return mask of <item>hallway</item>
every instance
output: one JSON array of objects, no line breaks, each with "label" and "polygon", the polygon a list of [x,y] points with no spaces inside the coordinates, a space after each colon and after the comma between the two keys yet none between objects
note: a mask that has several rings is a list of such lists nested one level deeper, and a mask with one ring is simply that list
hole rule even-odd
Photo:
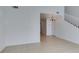
[{"label": "hallway", "polygon": [[74,52],[77,52],[78,54],[79,50],[79,45],[75,44],[71,42],[69,42],[65,40],[58,38],[54,36],[47,36],[49,37],[42,36],[41,41],[41,43],[39,43],[28,44],[13,46],[7,47],[1,52],[4,53],[39,53],[37,52],[42,53],[67,53],[65,52],[69,53],[72,52],[70,53]]}]

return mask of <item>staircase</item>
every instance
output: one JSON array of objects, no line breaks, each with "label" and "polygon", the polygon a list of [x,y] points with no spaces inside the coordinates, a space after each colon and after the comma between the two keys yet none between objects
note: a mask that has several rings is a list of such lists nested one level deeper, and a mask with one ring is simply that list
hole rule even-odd
[{"label": "staircase", "polygon": [[71,24],[77,28],[79,28],[79,18],[68,14],[63,15],[66,17],[64,17],[65,21],[66,21]]}]

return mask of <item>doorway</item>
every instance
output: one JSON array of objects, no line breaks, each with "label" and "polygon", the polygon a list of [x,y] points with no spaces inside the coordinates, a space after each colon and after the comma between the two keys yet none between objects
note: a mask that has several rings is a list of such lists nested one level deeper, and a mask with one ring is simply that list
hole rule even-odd
[{"label": "doorway", "polygon": [[40,13],[40,41],[41,43],[46,41],[46,17],[44,13]]},{"label": "doorway", "polygon": [[47,13],[40,13],[40,41],[42,42],[46,42],[46,37],[51,36],[55,35],[54,34],[54,23],[53,14]]}]

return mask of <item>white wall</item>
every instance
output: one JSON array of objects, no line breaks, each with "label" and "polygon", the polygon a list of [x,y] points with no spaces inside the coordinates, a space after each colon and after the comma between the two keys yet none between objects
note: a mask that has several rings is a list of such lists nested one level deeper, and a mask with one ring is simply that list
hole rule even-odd
[{"label": "white wall", "polygon": [[27,43],[40,42],[40,13],[56,13],[56,11],[59,11],[61,15],[64,15],[63,9],[63,5],[62,7],[60,6],[56,6],[58,7],[54,6],[52,7],[21,7],[18,9],[14,9],[11,7],[5,7],[4,11],[5,13],[5,26],[6,24],[5,28],[6,32],[5,30],[6,37],[5,35],[6,44],[5,42],[6,46],[13,45],[22,44]]},{"label": "white wall", "polygon": [[[79,44],[79,28],[78,28],[67,22],[67,21],[64,20],[64,19],[62,19],[58,22],[58,27],[56,29],[55,35],[61,38],[65,39],[64,39],[72,42],[77,44]],[[72,7],[67,7],[65,9],[65,13],[68,14],[72,16],[73,15],[75,17],[76,16],[77,17],[78,16],[78,13],[77,12],[78,12],[79,9],[79,7],[76,8],[76,7],[74,8],[73,6],[73,10]],[[65,19],[67,18],[68,20],[70,20],[70,17],[65,17]],[[72,18],[74,19],[74,22],[76,19],[72,17],[71,20],[72,20]],[[78,10],[75,10],[75,8],[78,9]],[[77,13],[77,16],[76,13]],[[77,12],[76,11],[77,11]],[[74,14],[75,14],[75,15]],[[58,30],[57,30],[58,29]]]},{"label": "white wall", "polygon": [[7,17],[5,17],[7,21],[5,22],[7,22],[6,25],[6,44],[7,46],[10,45],[24,44],[27,43],[39,42],[40,40],[40,36],[39,31],[40,27],[39,29],[40,23],[39,25],[40,20],[38,19],[40,19],[38,13],[37,12],[38,10],[35,11],[35,7],[21,7],[18,9],[14,9],[11,7],[7,7],[5,8],[6,16]]},{"label": "white wall", "polygon": [[[67,24],[66,27],[68,24],[68,34],[67,32],[65,36],[68,36],[66,37],[70,39],[67,39],[76,43],[79,44],[79,28],[75,27],[78,26],[79,26],[79,6],[66,6],[65,9],[65,13],[67,16],[65,19],[67,18],[72,21],[70,22],[73,23],[73,24],[74,25],[69,24],[65,23]],[[72,26],[75,25],[77,26]],[[71,26],[71,27],[70,28],[70,26]],[[66,29],[66,31],[67,31],[67,30]]]},{"label": "white wall", "polygon": [[65,23],[62,21],[64,21],[64,17],[60,15],[57,15],[56,18],[54,25],[54,35],[58,37],[62,38],[63,32],[63,24],[61,23]]},{"label": "white wall", "polygon": [[5,40],[4,39],[5,33],[4,33],[5,31],[4,28],[5,30],[4,25],[5,27],[4,22],[4,17],[2,16],[5,16],[3,11],[3,7],[0,6],[0,51],[2,51],[5,47]]},{"label": "white wall", "polygon": [[79,17],[79,6],[65,6],[65,13],[69,14],[76,17]]},{"label": "white wall", "polygon": [[63,26],[63,38],[65,38],[65,39],[77,44],[79,44],[79,28],[76,27],[69,23],[64,21]]}]

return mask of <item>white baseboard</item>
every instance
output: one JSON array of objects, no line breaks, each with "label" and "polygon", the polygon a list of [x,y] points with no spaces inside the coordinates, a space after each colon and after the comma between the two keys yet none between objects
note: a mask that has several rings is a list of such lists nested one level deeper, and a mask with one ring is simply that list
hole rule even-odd
[{"label": "white baseboard", "polygon": [[28,44],[39,43],[41,42],[39,41],[34,41],[30,42],[27,42],[14,44],[4,46],[6,47],[0,48],[0,53],[7,47],[12,46],[21,45]]},{"label": "white baseboard", "polygon": [[58,36],[55,37],[57,37],[64,40],[71,42],[75,44],[78,44],[79,46],[79,42],[77,41],[70,40],[70,39]]},{"label": "white baseboard", "polygon": [[74,41],[69,39],[63,39],[66,40],[75,44],[78,44],[79,46],[79,42],[78,41]]},{"label": "white baseboard", "polygon": [[6,46],[6,47],[13,46],[19,45],[28,44],[39,43],[41,42],[39,41],[32,41],[30,42],[18,43],[7,45]]}]

